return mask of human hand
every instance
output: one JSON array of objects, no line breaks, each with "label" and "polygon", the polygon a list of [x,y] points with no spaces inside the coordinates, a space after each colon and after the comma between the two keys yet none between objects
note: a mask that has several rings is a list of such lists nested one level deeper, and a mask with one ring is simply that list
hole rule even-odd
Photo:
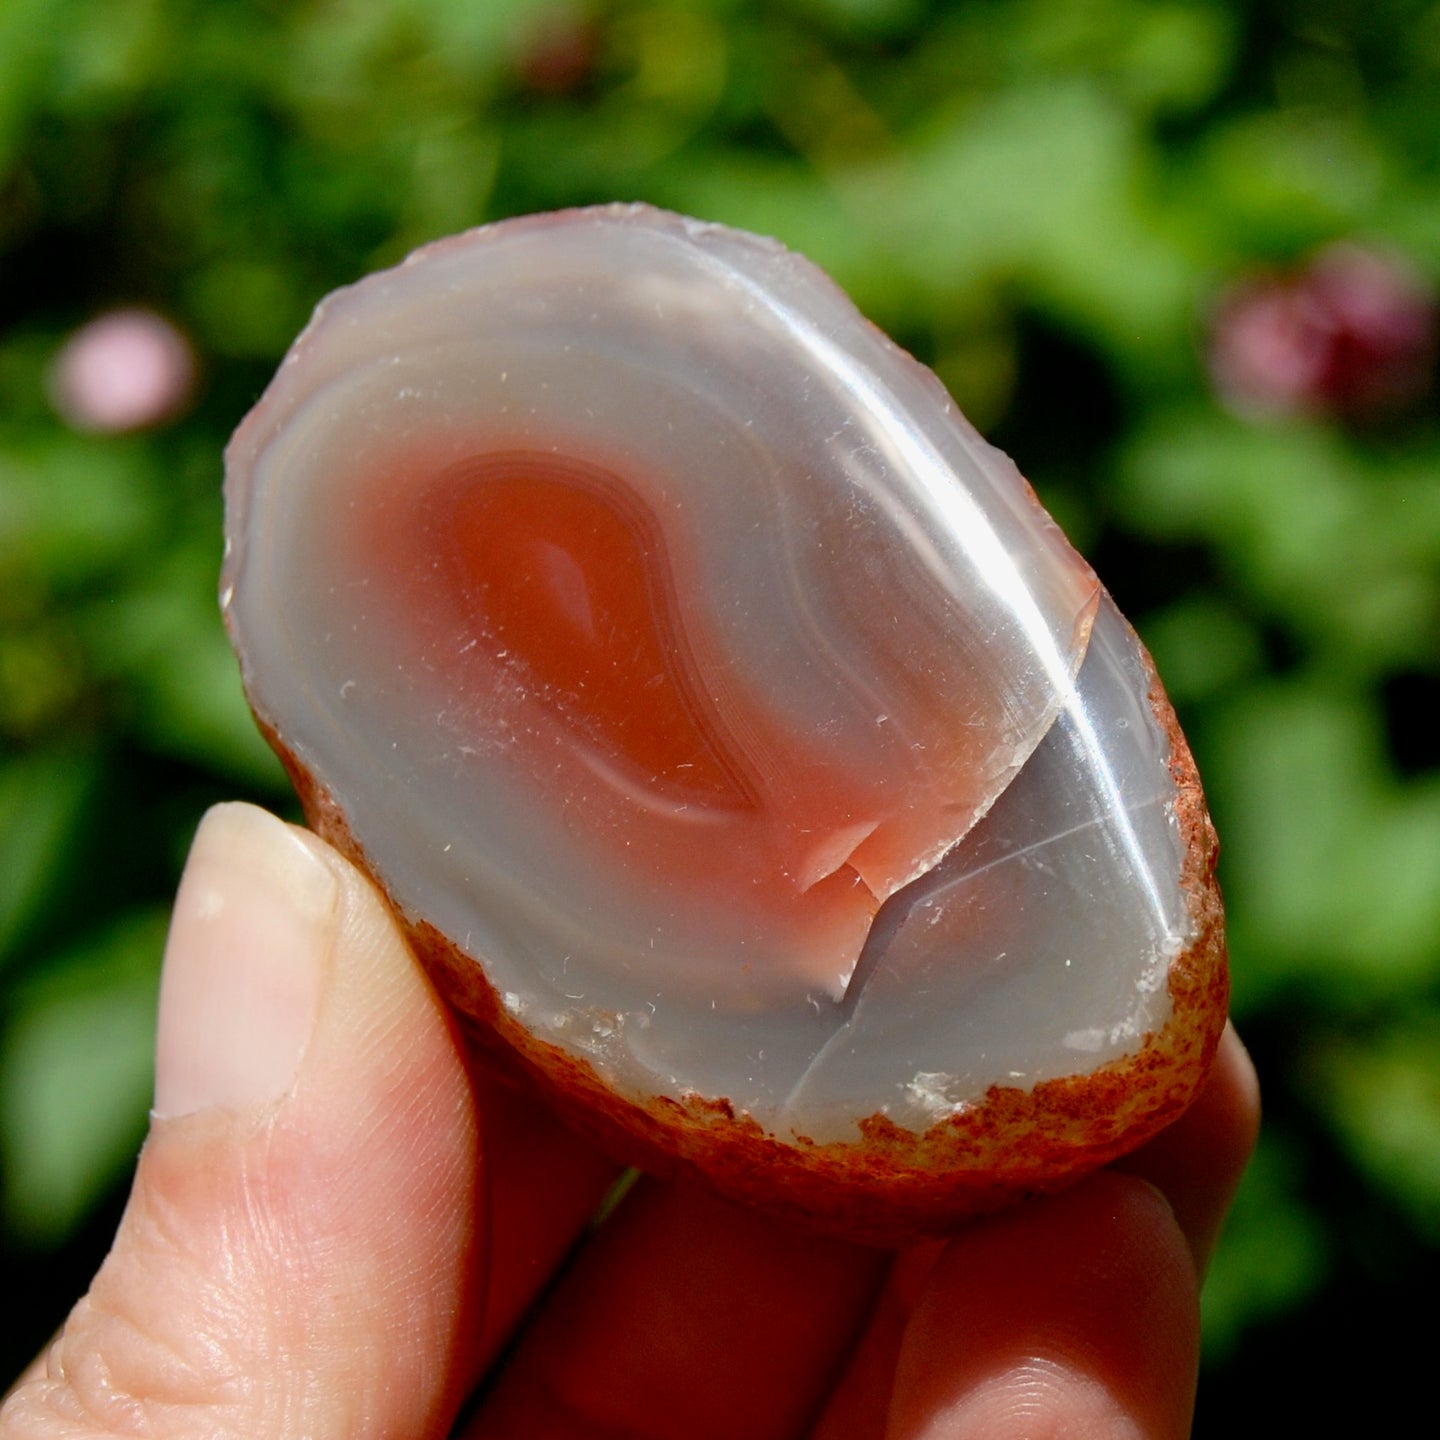
[{"label": "human hand", "polygon": [[[642,1179],[603,1227],[586,1226],[619,1170],[536,1105],[474,1067],[386,909],[365,879],[320,841],[247,806],[222,806],[202,823],[180,889],[162,981],[154,1119],[113,1251],[53,1345],[18,1381],[0,1414],[0,1440],[70,1437],[417,1437],[460,1436],[654,1440],[847,1440],[1029,1435],[1181,1437],[1188,1434],[1198,1353],[1197,1284],[1253,1142],[1258,1108],[1253,1069],[1228,1031],[1208,1087],[1185,1118],[1119,1167],[896,1257],[792,1230],[688,1188]],[[506,1363],[466,1407],[507,1344]]]}]

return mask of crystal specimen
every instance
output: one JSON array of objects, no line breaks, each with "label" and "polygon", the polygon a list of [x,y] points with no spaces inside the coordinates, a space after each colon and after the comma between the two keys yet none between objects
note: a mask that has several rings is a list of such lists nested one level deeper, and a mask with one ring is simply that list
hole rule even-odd
[{"label": "crystal specimen", "polygon": [[228,449],[225,610],[255,713],[294,777],[313,824],[363,863],[386,892],[446,994],[560,1101],[642,1160],[700,1171],[722,1189],[871,1238],[922,1231],[1101,1164],[1174,1117],[1196,1090],[1224,1020],[1225,980],[1211,834],[1188,753],[1139,642],[1010,462],[975,434],[931,374],[871,327],[822,273],[771,241],[635,206],[513,220],[441,242],[327,300]]}]

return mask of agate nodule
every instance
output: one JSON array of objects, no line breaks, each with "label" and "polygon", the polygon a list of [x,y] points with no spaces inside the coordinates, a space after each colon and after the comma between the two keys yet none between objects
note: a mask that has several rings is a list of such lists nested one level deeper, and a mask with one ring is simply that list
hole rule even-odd
[{"label": "agate nodule", "polygon": [[1010,462],[976,435],[931,374],[872,328],[822,273],[773,242],[637,206],[508,221],[436,244],[326,300],[229,448],[223,605],[254,711],[294,777],[311,821],[380,883],[447,996],[522,1071],[639,1163],[700,1172],[722,1191],[870,1239],[901,1239],[1072,1178],[1134,1146],[1180,1113],[1200,1085],[1224,1019],[1226,983],[1213,837],[1189,754],[1141,644]]}]

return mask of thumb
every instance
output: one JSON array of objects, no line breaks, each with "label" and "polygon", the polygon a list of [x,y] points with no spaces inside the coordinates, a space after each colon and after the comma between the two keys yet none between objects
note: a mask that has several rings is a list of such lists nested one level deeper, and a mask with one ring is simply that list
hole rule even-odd
[{"label": "thumb", "polygon": [[155,1110],[129,1202],[111,1253],[49,1352],[18,1385],[0,1415],[0,1440],[82,1435],[358,1437],[443,1435],[456,1407],[482,1248],[476,1222],[479,1170],[475,1112],[465,1068],[443,1012],[376,893],[356,871],[315,838],[247,805],[212,809],[196,836],[177,898],[161,986]]}]

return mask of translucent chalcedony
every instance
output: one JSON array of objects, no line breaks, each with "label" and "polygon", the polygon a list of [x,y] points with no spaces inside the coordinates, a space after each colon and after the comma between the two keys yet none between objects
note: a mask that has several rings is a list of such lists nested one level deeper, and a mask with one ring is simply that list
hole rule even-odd
[{"label": "translucent chalcedony", "polygon": [[1168,738],[1149,699],[1153,676],[1134,635],[1008,460],[975,434],[931,375],[872,328],[818,270],[770,241],[634,206],[507,222],[440,243],[326,301],[230,447],[224,605],[253,707],[291,766],[333,810],[398,909],[471,958],[507,1016],[629,1098],[715,1099],[777,1136],[851,1142],[868,1116],[919,1132],[978,1103],[994,1085],[1027,1088],[1113,1063],[1170,1019],[1169,967],[1194,935]]}]

